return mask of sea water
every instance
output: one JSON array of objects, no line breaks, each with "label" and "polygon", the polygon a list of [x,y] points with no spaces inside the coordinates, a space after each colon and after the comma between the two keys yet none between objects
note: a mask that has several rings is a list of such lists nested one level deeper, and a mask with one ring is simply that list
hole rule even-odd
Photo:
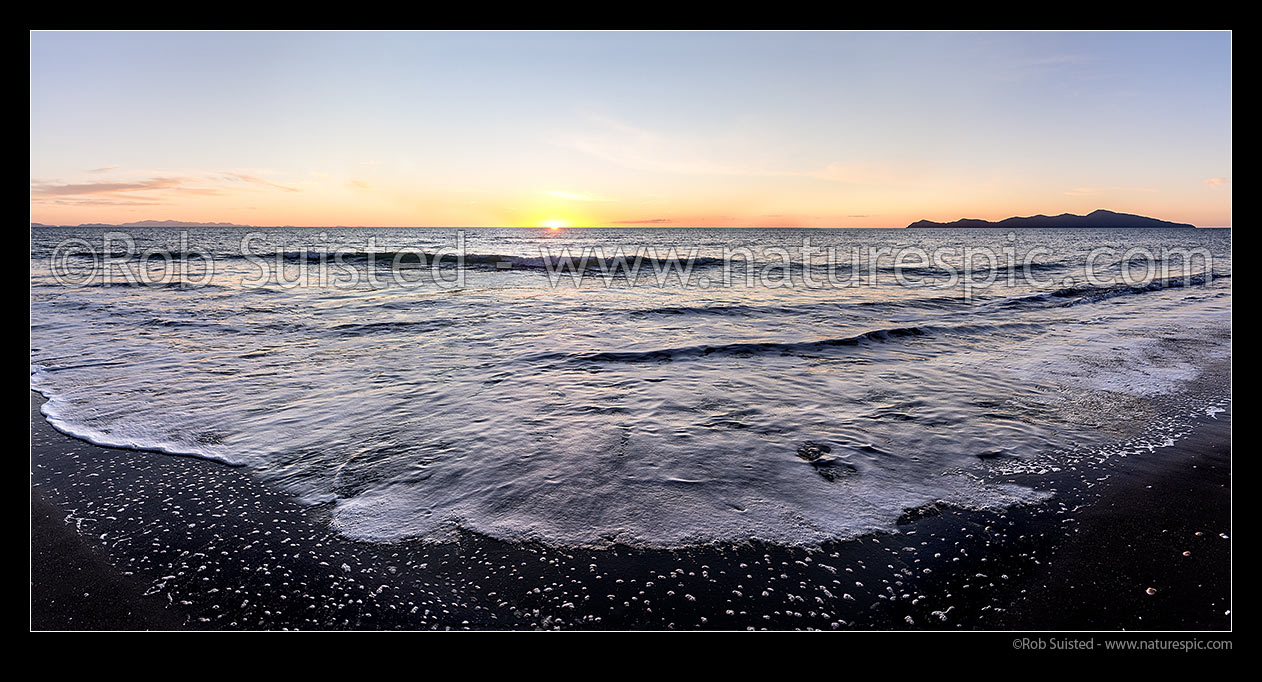
[{"label": "sea water", "polygon": [[[905,512],[933,502],[987,509],[1042,500],[1049,494],[1005,474],[1046,469],[1086,451],[1105,451],[1141,437],[1199,380],[1198,402],[1229,399],[1231,266],[1230,230],[975,230],[214,228],[185,229],[31,228],[31,385],[49,398],[42,412],[61,431],[104,445],[203,457],[243,467],[309,505],[327,505],[337,531],[368,541],[443,540],[460,531],[558,545],[630,544],[657,548],[749,540],[800,545],[892,529]],[[615,253],[640,267],[635,273],[610,269]]]}]

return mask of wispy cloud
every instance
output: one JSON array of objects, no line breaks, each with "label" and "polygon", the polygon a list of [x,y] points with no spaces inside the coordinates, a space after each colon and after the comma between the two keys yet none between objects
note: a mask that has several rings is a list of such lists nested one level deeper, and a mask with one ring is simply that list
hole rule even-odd
[{"label": "wispy cloud", "polygon": [[1023,60],[1020,63],[1026,66],[1064,66],[1085,64],[1092,60],[1084,54],[1064,53],[1062,54],[1053,54],[1034,57]]},{"label": "wispy cloud", "polygon": [[88,172],[93,173],[101,173],[110,171],[116,169],[120,167],[119,165],[115,164],[89,170]]},{"label": "wispy cloud", "polygon": [[1208,179],[1204,181],[1204,184],[1209,185],[1225,185],[1230,181],[1224,177],[1214,177]]},{"label": "wispy cloud", "polygon": [[46,197],[88,195],[101,195],[162,190],[176,188],[193,180],[189,178],[171,177],[159,177],[132,182],[60,184],[49,182],[32,182],[31,193],[33,197]]},{"label": "wispy cloud", "polygon": [[300,192],[300,189],[279,184],[256,176],[239,173],[228,173],[227,175],[231,178],[250,183],[257,184],[288,192]]},{"label": "wispy cloud", "polygon": [[559,191],[550,191],[546,193],[553,197],[571,201],[590,202],[608,202],[613,200],[602,196],[584,193],[579,193]]},{"label": "wispy cloud", "polygon": [[[225,172],[201,176],[161,176],[113,182],[87,182],[69,183],[52,180],[31,180],[30,191],[32,201],[39,203],[94,205],[120,205],[165,203],[177,196],[226,196],[245,191],[275,190],[297,192],[302,190],[265,179],[258,176],[235,172]],[[88,172],[103,172],[117,166],[93,170]]]},{"label": "wispy cloud", "polygon": [[749,170],[728,164],[718,163],[706,159],[690,150],[688,145],[670,140],[660,134],[608,119],[595,117],[602,130],[592,133],[575,135],[560,141],[560,144],[605,161],[628,168],[682,174],[713,175],[749,174]]},{"label": "wispy cloud", "polygon": [[157,206],[170,205],[171,202],[158,199],[133,198],[127,199],[116,199],[106,198],[102,199],[88,198],[75,198],[50,198],[38,202],[45,205],[68,206]]},{"label": "wispy cloud", "polygon": [[233,194],[233,191],[218,188],[196,187],[175,187],[169,191],[187,195],[206,196],[224,196]]},{"label": "wispy cloud", "polygon": [[795,175],[843,183],[859,184],[871,182],[885,182],[893,179],[893,173],[890,169],[869,164],[852,164],[848,165],[833,163],[818,171],[784,173],[780,175]]},{"label": "wispy cloud", "polygon": [[1061,78],[1071,75],[1079,77],[1089,77],[1091,66],[1096,60],[1088,54],[1066,52],[1037,54],[1010,59],[999,59],[994,61],[996,69],[995,73],[1001,80],[1016,81],[1054,77]]},{"label": "wispy cloud", "polygon": [[[718,160],[712,150],[726,151],[722,142],[675,138],[602,117],[590,117],[601,127],[598,131],[570,136],[556,141],[560,145],[625,168],[683,175],[737,176],[754,177],[799,177],[854,184],[886,181],[894,175],[890,170],[867,164],[848,164],[834,163],[815,169],[776,168],[764,163],[741,160]],[[720,154],[731,157],[730,153]]]},{"label": "wispy cloud", "polygon": [[1094,196],[1109,193],[1155,193],[1157,190],[1153,188],[1141,187],[1077,187],[1062,193],[1069,196]]},{"label": "wispy cloud", "polygon": [[610,224],[623,224],[630,225],[653,224],[671,223],[674,220],[667,218],[650,218],[652,219],[634,220],[622,220],[610,221]]}]

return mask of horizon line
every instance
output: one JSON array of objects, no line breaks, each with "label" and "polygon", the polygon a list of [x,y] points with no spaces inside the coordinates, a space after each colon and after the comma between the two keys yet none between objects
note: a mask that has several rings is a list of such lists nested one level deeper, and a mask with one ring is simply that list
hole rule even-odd
[{"label": "horizon line", "polygon": [[[148,225],[97,223],[57,224],[32,221],[29,227],[66,228],[99,227],[138,227],[155,229],[201,228],[205,227],[275,229],[522,229],[556,231],[579,229],[727,229],[735,230],[758,229],[842,230],[968,229],[994,230],[998,229],[1176,229],[1162,226],[1123,228],[1103,226],[1098,228],[1064,227],[948,227],[914,228],[910,225],[898,226],[825,226],[775,225],[634,225],[576,225],[553,228],[544,226],[498,225],[293,225],[260,225],[214,222],[199,223],[194,221],[186,221],[182,224],[166,225]],[[1231,229],[1232,225],[1201,226],[1191,225],[1192,229]]]}]

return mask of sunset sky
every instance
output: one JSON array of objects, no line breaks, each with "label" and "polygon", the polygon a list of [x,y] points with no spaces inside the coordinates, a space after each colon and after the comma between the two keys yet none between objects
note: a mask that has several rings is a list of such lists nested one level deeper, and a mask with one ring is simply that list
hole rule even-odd
[{"label": "sunset sky", "polygon": [[149,33],[31,33],[31,220],[55,224],[163,219],[269,225],[490,226],[585,225],[897,227],[919,219],[947,220],[1111,209],[1204,226],[1231,225],[1231,49],[1229,33],[450,32],[358,33]]}]

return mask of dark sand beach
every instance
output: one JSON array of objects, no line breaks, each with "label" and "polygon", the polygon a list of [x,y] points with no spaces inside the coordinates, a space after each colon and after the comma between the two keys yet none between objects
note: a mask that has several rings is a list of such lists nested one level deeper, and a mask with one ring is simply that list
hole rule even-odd
[{"label": "dark sand beach", "polygon": [[1057,494],[1046,503],[993,513],[942,508],[898,526],[900,531],[805,549],[748,544],[661,551],[621,547],[562,550],[465,534],[458,542],[375,544],[350,541],[330,531],[320,509],[304,507],[257,481],[245,470],[194,458],[99,447],[58,433],[38,414],[43,398],[32,393],[32,629],[669,629],[1230,630],[1230,411],[1202,419],[1190,436],[1150,457],[1123,458],[1036,482]]},{"label": "dark sand beach", "polygon": [[110,564],[108,553],[89,538],[80,536],[74,523],[69,523],[64,514],[33,491],[31,502],[31,628],[37,630],[115,630],[174,629],[181,626],[181,620],[157,601],[143,597],[148,586],[133,576],[125,576]]}]

